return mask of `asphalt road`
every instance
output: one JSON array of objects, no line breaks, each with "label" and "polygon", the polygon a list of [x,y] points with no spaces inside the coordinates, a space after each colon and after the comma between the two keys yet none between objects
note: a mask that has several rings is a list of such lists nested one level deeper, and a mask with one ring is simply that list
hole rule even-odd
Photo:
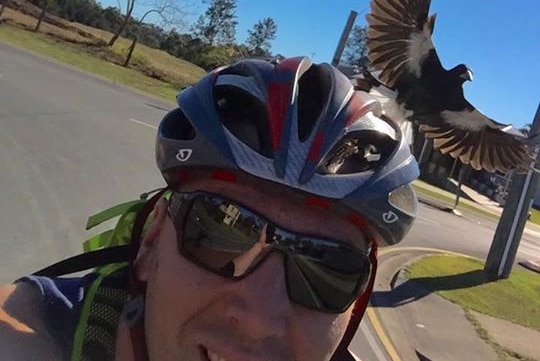
[{"label": "asphalt road", "polygon": [[[161,186],[163,182],[154,163],[154,146],[155,128],[167,109],[173,106],[112,83],[27,53],[0,42],[0,284],[8,282],[66,257],[80,253],[82,241],[91,235],[83,230],[88,216],[110,205],[137,197],[141,192]],[[473,217],[459,218],[431,207],[421,205],[418,220],[401,246],[419,246],[446,249],[485,258],[496,226],[493,222]],[[363,322],[351,348],[366,361],[387,359],[368,322]],[[537,238],[528,236],[518,256],[522,258],[540,257],[540,249]]]},{"label": "asphalt road", "polygon": [[[398,246],[426,247],[452,251],[473,256],[482,259],[486,259],[497,227],[497,223],[481,216],[466,212],[460,217],[428,205],[421,205],[417,218],[408,235]],[[540,233],[525,231],[521,239],[516,261],[535,259],[540,259]]]},{"label": "asphalt road", "polygon": [[0,43],[0,270],[0,283],[11,281],[16,277],[36,270],[55,261],[81,252],[81,242],[91,234],[83,230],[88,216],[108,206],[137,197],[140,193],[164,184],[154,162],[154,150],[155,128],[165,112],[164,108],[173,106],[92,76]]}]

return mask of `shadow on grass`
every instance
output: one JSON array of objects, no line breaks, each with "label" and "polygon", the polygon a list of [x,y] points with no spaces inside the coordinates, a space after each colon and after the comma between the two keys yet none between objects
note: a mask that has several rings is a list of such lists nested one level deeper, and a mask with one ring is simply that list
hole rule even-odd
[{"label": "shadow on grass", "polygon": [[394,307],[416,301],[434,292],[441,291],[469,288],[491,282],[481,269],[468,272],[449,276],[431,277],[425,277],[409,279],[394,287],[389,291],[378,291],[372,293],[371,304],[375,307]]}]

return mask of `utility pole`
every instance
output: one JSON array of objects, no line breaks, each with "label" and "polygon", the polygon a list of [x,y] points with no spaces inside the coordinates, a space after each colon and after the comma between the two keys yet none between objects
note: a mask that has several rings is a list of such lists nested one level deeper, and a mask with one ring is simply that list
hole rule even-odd
[{"label": "utility pole", "polygon": [[358,14],[356,11],[351,11],[348,18],[347,22],[341,36],[335,51],[332,61],[332,65],[336,67],[338,66],[343,52],[353,26],[356,18]]},{"label": "utility pole", "polygon": [[496,230],[485,264],[484,271],[489,279],[495,280],[503,278],[508,278],[512,269],[523,232],[532,200],[535,194],[540,178],[539,172],[534,169],[534,165],[539,158],[540,144],[537,139],[540,135],[540,105],[539,103],[529,136],[530,146],[534,151],[534,157],[535,161],[532,166],[526,174],[514,174],[507,201]]}]

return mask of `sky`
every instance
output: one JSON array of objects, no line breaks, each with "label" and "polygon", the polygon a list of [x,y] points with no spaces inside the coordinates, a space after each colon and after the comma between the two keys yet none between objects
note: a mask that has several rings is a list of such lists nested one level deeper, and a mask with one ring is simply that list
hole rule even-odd
[{"label": "sky", "polygon": [[[449,69],[460,63],[464,63],[474,72],[474,81],[464,84],[465,95],[469,102],[492,119],[519,128],[532,122],[540,102],[540,0],[431,0],[430,13],[437,13],[433,42],[444,67]],[[242,43],[245,39],[248,31],[258,21],[266,17],[272,17],[278,25],[277,37],[272,43],[272,52],[287,56],[308,55],[316,62],[331,62],[334,53],[349,14],[353,10],[358,13],[356,24],[366,26],[365,16],[369,11],[369,0],[265,0],[237,0],[237,42]],[[184,8],[189,14],[186,21],[193,23],[208,7],[199,0],[185,0]],[[120,0],[101,0],[102,4],[116,6]]]}]

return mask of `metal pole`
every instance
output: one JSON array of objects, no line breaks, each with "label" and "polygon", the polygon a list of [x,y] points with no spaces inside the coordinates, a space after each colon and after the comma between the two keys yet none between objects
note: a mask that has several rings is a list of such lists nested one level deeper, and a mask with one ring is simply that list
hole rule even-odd
[{"label": "metal pole", "polygon": [[428,144],[428,138],[426,137],[424,137],[424,140],[420,154],[418,158],[419,165],[420,163],[421,165],[424,161],[423,159],[426,152],[426,151]]},{"label": "metal pole", "polygon": [[353,26],[358,13],[355,11],[351,11],[344,29],[342,33],[334,54],[332,61],[332,65],[336,67],[338,66],[343,52]]},{"label": "metal pole", "polygon": [[[484,271],[489,279],[494,279],[508,278],[512,269],[517,253],[519,245],[527,219],[528,211],[540,180],[540,175],[531,168],[527,174],[514,174],[507,201],[495,233],[485,264]],[[535,134],[539,134],[540,128],[540,103],[535,116],[530,134],[530,138]],[[537,162],[540,157],[540,148],[538,143],[530,145],[534,147],[534,157]],[[530,166],[534,167],[535,162]]]},{"label": "metal pole", "polygon": [[458,210],[457,209],[459,202],[461,190],[462,181],[463,175],[462,177],[464,165],[463,164],[460,168],[458,176],[458,183],[456,193],[456,197],[454,205],[451,211],[454,215],[462,217],[462,213]]}]

